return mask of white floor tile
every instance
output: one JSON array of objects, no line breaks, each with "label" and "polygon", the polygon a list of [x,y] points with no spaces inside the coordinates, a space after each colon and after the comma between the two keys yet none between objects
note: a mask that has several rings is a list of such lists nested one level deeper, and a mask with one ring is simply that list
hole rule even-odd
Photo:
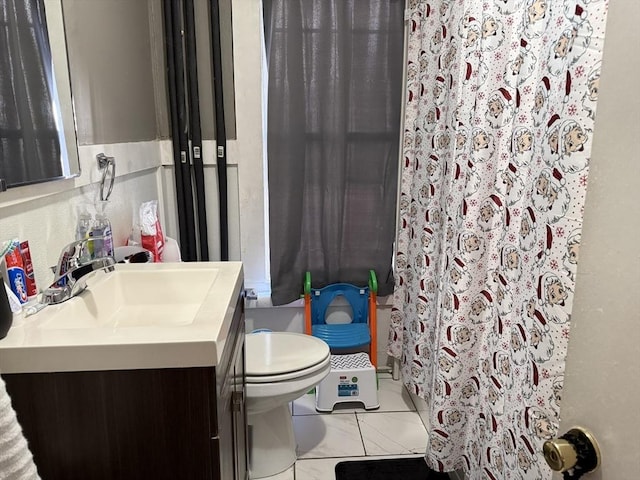
[{"label": "white floor tile", "polygon": [[278,474],[268,477],[264,477],[260,480],[295,480],[295,465],[294,465],[287,470]]},{"label": "white floor tile", "polygon": [[[295,465],[295,480],[326,480],[335,479],[335,465],[339,462],[352,458],[327,458],[325,459],[308,459],[298,460]],[[366,457],[357,457],[361,459]]]},{"label": "white floor tile", "polygon": [[365,454],[357,420],[354,414],[346,415],[318,415],[294,416],[293,421],[295,434],[298,447],[298,459],[314,458],[360,456]]},{"label": "white floor tile", "polygon": [[[393,458],[398,458],[398,455],[390,456],[378,456],[356,457],[335,458],[315,459],[308,459],[298,460],[295,465],[295,480],[330,480],[335,478],[335,467],[337,463],[345,461],[370,460]],[[402,457],[415,457],[422,458],[423,455],[412,455],[402,455]]]},{"label": "white floor tile", "polygon": [[395,381],[392,379],[380,379],[378,386],[378,394],[380,405],[379,412],[408,411],[415,411],[416,409],[414,404],[411,399],[410,393],[406,389],[401,381]]},{"label": "white floor tile", "polygon": [[352,414],[358,412],[366,412],[361,403],[354,402],[342,403],[336,404],[333,411],[329,413],[322,412],[322,413],[316,411],[315,406],[315,394],[306,394],[293,402],[293,415],[319,415],[342,414]]},{"label": "white floor tile", "polygon": [[385,412],[383,413],[358,413],[357,418],[364,443],[365,450],[367,455],[388,455],[417,453],[424,453],[427,442],[427,433],[418,414],[414,412]]},{"label": "white floor tile", "polygon": [[429,413],[430,415],[427,402],[422,398],[410,392],[411,399],[416,407],[416,410],[420,417],[424,425],[428,430],[430,425]]}]

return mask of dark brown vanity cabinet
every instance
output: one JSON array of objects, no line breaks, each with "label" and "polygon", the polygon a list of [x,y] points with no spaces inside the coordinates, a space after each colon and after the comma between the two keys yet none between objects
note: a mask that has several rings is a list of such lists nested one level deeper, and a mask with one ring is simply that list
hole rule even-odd
[{"label": "dark brown vanity cabinet", "polygon": [[241,300],[237,306],[220,361],[215,367],[170,368],[133,370],[3,374],[9,394],[43,480],[215,480],[248,479],[244,374],[244,318]]}]

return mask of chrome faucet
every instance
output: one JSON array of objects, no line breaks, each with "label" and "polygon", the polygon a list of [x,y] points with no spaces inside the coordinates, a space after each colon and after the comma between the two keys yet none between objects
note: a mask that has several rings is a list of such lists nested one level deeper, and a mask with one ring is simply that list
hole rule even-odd
[{"label": "chrome faucet", "polygon": [[64,247],[60,255],[57,265],[54,269],[54,280],[50,287],[43,292],[41,302],[45,304],[56,304],[61,303],[81,293],[86,287],[87,278],[94,272],[101,271],[110,272],[114,270],[115,261],[112,256],[105,256],[93,258],[89,248],[90,243],[100,240],[104,241],[106,237],[93,237],[73,242]]}]

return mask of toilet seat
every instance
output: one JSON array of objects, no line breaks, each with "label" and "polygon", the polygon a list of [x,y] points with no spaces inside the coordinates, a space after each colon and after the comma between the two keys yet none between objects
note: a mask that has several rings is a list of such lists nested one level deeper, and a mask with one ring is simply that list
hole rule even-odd
[{"label": "toilet seat", "polygon": [[247,383],[270,383],[300,378],[312,374],[321,369],[330,361],[330,351],[328,346],[324,341],[308,335],[286,332],[263,332],[246,335],[246,362],[245,373]]},{"label": "toilet seat", "polygon": [[315,374],[318,370],[322,370],[328,365],[330,365],[330,354],[324,360],[307,368],[282,374],[272,375],[261,375],[255,376],[249,375],[245,375],[246,379],[246,383],[277,383],[290,380],[296,380],[306,378],[307,376]]}]

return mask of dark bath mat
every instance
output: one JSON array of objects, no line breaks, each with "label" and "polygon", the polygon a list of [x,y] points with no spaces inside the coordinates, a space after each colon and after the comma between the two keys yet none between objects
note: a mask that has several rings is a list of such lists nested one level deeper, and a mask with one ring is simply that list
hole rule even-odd
[{"label": "dark bath mat", "polygon": [[419,457],[412,457],[410,458],[398,458],[378,460],[346,461],[338,463],[335,468],[336,480],[449,480],[448,474],[436,472],[428,468],[423,458]]}]

